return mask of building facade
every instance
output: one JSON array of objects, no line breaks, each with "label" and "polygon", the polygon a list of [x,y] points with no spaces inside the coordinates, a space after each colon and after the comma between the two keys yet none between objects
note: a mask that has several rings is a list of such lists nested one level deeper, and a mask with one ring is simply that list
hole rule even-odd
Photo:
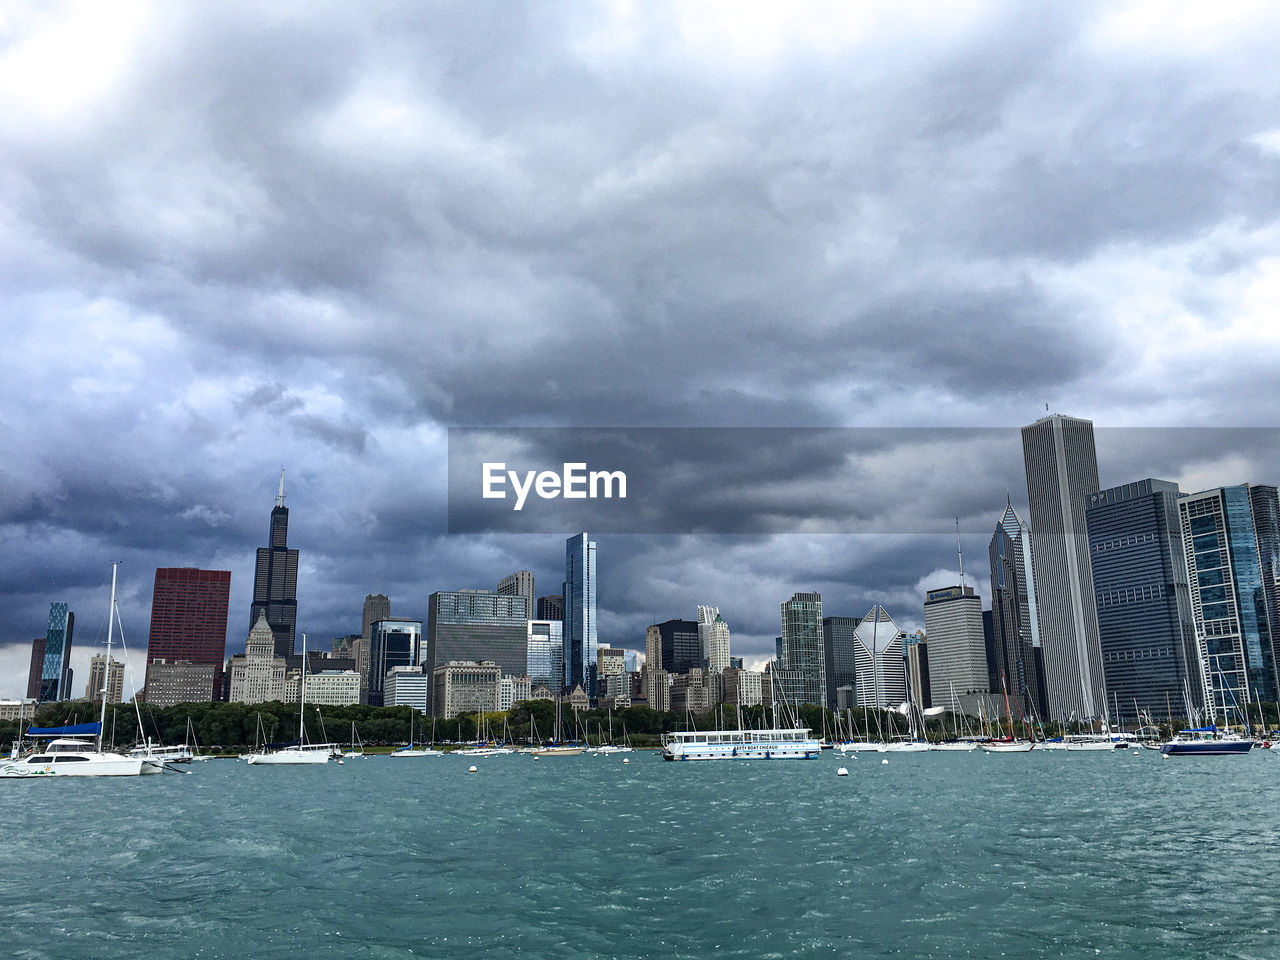
[{"label": "building facade", "polygon": [[1022,428],[1036,596],[1049,717],[1056,720],[1100,718],[1105,714],[1106,696],[1094,596],[1085,511],[1088,496],[1100,489],[1092,422],[1054,414]]},{"label": "building facade", "polygon": [[798,592],[780,605],[783,647],[783,663],[775,679],[784,685],[784,689],[774,694],[784,693],[786,701],[794,706],[805,703],[823,705],[827,704],[826,660],[821,597],[819,593]]},{"label": "building facade", "polygon": [[564,604],[563,597],[559,595],[547,595],[537,599],[536,615],[533,619],[563,621],[564,617]]},{"label": "building facade", "polygon": [[[437,666],[433,672],[433,686],[431,708],[434,715],[445,719],[480,710],[497,711],[499,701],[501,670],[498,664],[491,660],[477,661],[458,661],[454,660]],[[518,606],[519,612],[523,615],[524,607],[522,601]]]},{"label": "building facade", "polygon": [[26,698],[31,700],[38,701],[40,696],[44,655],[47,638],[43,637],[34,638],[31,643],[31,650]]},{"label": "building facade", "polygon": [[730,667],[723,672],[724,703],[738,707],[756,706],[761,705],[763,699],[762,674],[737,667]]},{"label": "building facade", "polygon": [[429,710],[431,678],[422,667],[398,665],[393,667],[386,673],[383,691],[383,705],[388,707],[409,706],[425,715]]},{"label": "building facade", "polygon": [[860,707],[894,709],[907,700],[907,679],[904,652],[905,633],[901,631],[885,609],[877,604],[859,622],[854,631],[856,672],[855,688],[857,702]]},{"label": "building facade", "polygon": [[976,595],[972,587],[957,585],[928,591],[924,603],[925,633],[927,637],[927,660],[929,681],[926,699],[933,705],[942,706],[960,712],[961,696],[990,693],[986,645],[984,636],[981,598]]},{"label": "building facade", "polygon": [[[453,661],[491,661],[497,664],[503,674],[522,676],[529,674],[527,658],[528,626],[524,597],[502,596],[488,589],[433,592],[428,601],[427,642],[427,671],[434,678],[438,667]],[[433,704],[432,709],[438,716],[445,716]],[[433,680],[432,695],[440,685]]]},{"label": "building facade", "polygon": [[[843,687],[853,688],[856,676],[856,642],[855,631],[860,619],[851,617],[824,617],[822,622],[824,642],[825,670],[827,689],[827,707],[833,710],[844,709],[840,704],[838,690]],[[851,705],[846,701],[845,706]]]},{"label": "building facade", "polygon": [[703,605],[698,605],[698,627],[701,651],[701,655],[710,674],[719,675],[730,666],[730,650],[731,636],[729,626],[720,614],[718,607]]},{"label": "building facade", "polygon": [[376,706],[385,705],[383,695],[387,672],[397,667],[421,667],[422,621],[401,617],[389,617],[371,624],[370,657],[367,686],[367,703]]},{"label": "building facade", "polygon": [[563,587],[564,610],[563,635],[565,646],[565,687],[582,686],[589,697],[595,694],[596,651],[598,647],[596,611],[596,543],[584,532],[566,540],[566,572]]},{"label": "building facade", "polygon": [[498,709],[504,711],[510,710],[516,702],[529,701],[532,697],[532,686],[531,678],[527,676],[519,677],[504,675],[499,680]]},{"label": "building facade", "polygon": [[1176,483],[1154,479],[1144,479],[1091,494],[1086,514],[1105,683],[1111,699],[1111,719],[1129,727],[1138,724],[1141,714],[1161,718],[1174,709],[1185,720],[1204,703],[1201,666],[1197,647],[1178,503],[1181,494]]},{"label": "building facade", "polygon": [[109,660],[105,654],[93,655],[90,661],[89,677],[84,699],[101,702],[104,688],[107,695],[107,703],[121,703],[123,698],[124,664],[113,657]]},{"label": "building facade", "polygon": [[526,570],[521,570],[502,578],[497,585],[497,594],[505,596],[523,596],[526,600],[526,619],[534,619],[537,612],[533,572]]},{"label": "building facade", "polygon": [[[654,666],[673,674],[686,673],[692,669],[703,667],[703,661],[701,641],[697,622],[681,619],[672,619],[648,628],[654,630],[658,638],[657,649],[659,660],[654,662]],[[648,630],[646,636],[646,647],[648,647]]]},{"label": "building facade", "polygon": [[273,632],[275,655],[285,657],[294,655],[297,608],[296,594],[298,566],[298,551],[287,547],[289,510],[284,505],[284,473],[282,469],[275,507],[271,512],[268,546],[257,550],[253,599],[251,605],[250,623],[251,629],[255,627],[261,615],[265,617]]},{"label": "building facade", "polygon": [[245,654],[231,657],[228,669],[230,674],[228,700],[232,702],[255,703],[285,700],[286,659],[276,655],[276,636],[263,611],[247,637]]},{"label": "building facade", "polygon": [[1022,715],[1048,716],[1047,697],[1043,683],[1042,658],[1029,526],[1008,502],[989,544],[989,556],[992,593],[990,629],[987,635],[988,684],[991,691],[1008,692],[1016,710]]},{"label": "building facade", "polygon": [[72,672],[70,663],[74,629],[74,614],[65,602],[55,602],[51,604],[42,660],[40,688],[38,698],[42,702],[58,701],[72,698]]},{"label": "building facade", "polygon": [[1255,700],[1275,699],[1275,677],[1266,594],[1262,579],[1262,565],[1248,484],[1216,488],[1182,497],[1178,502],[1194,624],[1208,712],[1220,719],[1225,715],[1238,722],[1238,709]]},{"label": "building facade", "polygon": [[563,621],[556,620],[528,620],[526,645],[527,671],[534,685],[544,685],[553,690],[560,690],[564,682],[564,664]]},{"label": "building facade", "polygon": [[383,593],[366,595],[362,608],[362,629],[361,636],[366,640],[372,638],[372,628],[374,623],[391,618],[391,607],[389,597]]},{"label": "building facade", "polygon": [[208,695],[193,702],[217,700],[222,688],[222,671],[225,660],[228,607],[231,579],[231,571],[190,568],[156,568],[147,653],[147,664],[157,660],[210,664],[214,667]]},{"label": "building facade", "polygon": [[166,707],[184,703],[209,702],[208,691],[213,684],[215,675],[222,677],[222,664],[216,670],[213,664],[184,661],[170,661],[160,658],[149,662],[146,669],[145,701],[153,706]]}]

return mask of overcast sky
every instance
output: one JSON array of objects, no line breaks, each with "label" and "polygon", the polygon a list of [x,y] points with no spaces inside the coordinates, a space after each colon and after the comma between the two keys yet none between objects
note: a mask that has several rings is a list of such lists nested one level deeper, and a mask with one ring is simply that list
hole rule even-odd
[{"label": "overcast sky", "polygon": [[[5,372],[0,385],[0,696],[23,695],[30,638],[43,634],[51,600],[73,604],[79,667],[104,633],[110,560],[121,560],[122,615],[131,647],[144,648],[156,566],[231,569],[230,650],[244,646],[255,548],[264,544],[279,471],[286,467],[291,545],[300,549],[299,626],[316,644],[358,629],[363,596],[385,591],[396,615],[424,616],[431,590],[491,586],[513,569],[533,569],[539,594],[559,592],[567,534],[448,533],[448,427],[1004,427],[940,450],[902,431],[848,473],[835,469],[853,451],[774,447],[745,462],[692,456],[676,489],[711,491],[787,524],[691,523],[687,532],[598,534],[600,641],[642,649],[644,625],[718,603],[748,661],[771,653],[780,603],[796,590],[820,590],[826,613],[858,616],[881,600],[901,626],[919,624],[923,591],[957,579],[956,543],[945,519],[961,516],[967,575],[987,597],[986,542],[1007,498],[1026,504],[1016,429],[1052,408],[1109,428],[1276,426],[1279,347],[1280,8],[1268,3],[545,3],[6,4],[0,14],[0,282]],[[1271,434],[1117,432],[1098,446],[1103,485],[1159,475],[1188,487],[1280,480]],[[861,516],[893,518],[861,536],[841,520],[856,499]]]}]

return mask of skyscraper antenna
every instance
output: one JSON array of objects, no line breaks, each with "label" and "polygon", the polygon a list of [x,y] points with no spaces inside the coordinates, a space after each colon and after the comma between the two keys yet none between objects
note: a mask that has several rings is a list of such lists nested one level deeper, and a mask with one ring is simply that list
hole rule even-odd
[{"label": "skyscraper antenna", "polygon": [[961,546],[958,515],[955,519],[957,546],[957,551],[959,564],[960,578],[960,585],[963,591],[965,584],[965,580],[963,566],[963,559]]},{"label": "skyscraper antenna", "polygon": [[284,479],[285,468],[282,466],[281,471],[277,498],[276,503],[276,507],[283,507],[285,498]]}]

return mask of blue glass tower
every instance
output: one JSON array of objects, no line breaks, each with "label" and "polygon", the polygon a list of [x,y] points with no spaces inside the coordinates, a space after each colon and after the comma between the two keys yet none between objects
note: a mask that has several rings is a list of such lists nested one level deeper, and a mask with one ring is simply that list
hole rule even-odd
[{"label": "blue glass tower", "polygon": [[74,616],[65,602],[56,602],[51,604],[46,636],[45,650],[41,673],[39,700],[43,702],[69,699],[71,681],[70,656],[74,627]]},{"label": "blue glass tower", "polygon": [[564,616],[563,627],[565,687],[581,685],[590,697],[595,697],[596,651],[598,646],[596,616],[596,543],[584,532],[566,540],[566,572],[563,587]]},{"label": "blue glass tower", "polygon": [[1104,675],[1113,719],[1129,726],[1142,713],[1159,720],[1172,710],[1180,718],[1189,718],[1191,708],[1202,704],[1200,659],[1197,650],[1178,507],[1180,492],[1176,483],[1154,479],[1144,479],[1091,494],[1086,512]]},{"label": "blue glass tower", "polygon": [[1220,716],[1254,700],[1275,699],[1275,678],[1267,600],[1262,578],[1262,563],[1254,524],[1249,484],[1211,489],[1182,499],[1179,504],[1193,610],[1209,709]]}]

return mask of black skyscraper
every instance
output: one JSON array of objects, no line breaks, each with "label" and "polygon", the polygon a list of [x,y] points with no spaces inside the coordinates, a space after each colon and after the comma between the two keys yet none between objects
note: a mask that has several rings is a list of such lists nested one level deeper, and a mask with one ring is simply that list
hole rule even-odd
[{"label": "black skyscraper", "polygon": [[274,635],[274,651],[276,657],[288,657],[294,654],[296,619],[296,592],[298,565],[298,550],[287,548],[288,509],[284,505],[284,471],[282,470],[276,504],[271,513],[269,546],[257,549],[257,557],[253,600],[251,608],[250,627],[256,622],[260,613],[264,613]]}]

